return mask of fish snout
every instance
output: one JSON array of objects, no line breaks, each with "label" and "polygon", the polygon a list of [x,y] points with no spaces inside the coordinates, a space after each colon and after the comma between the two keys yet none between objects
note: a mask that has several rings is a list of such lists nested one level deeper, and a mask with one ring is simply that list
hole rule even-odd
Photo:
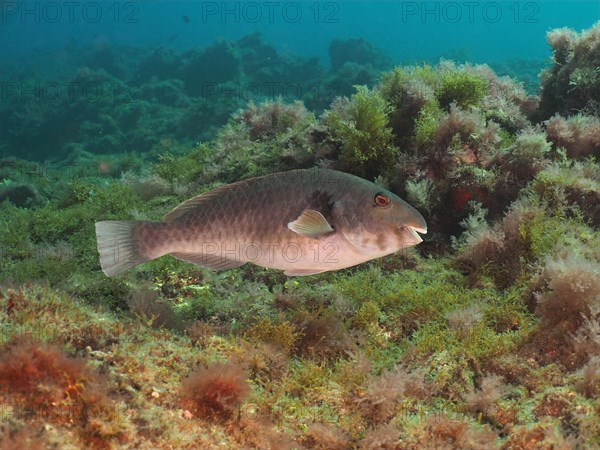
[{"label": "fish snout", "polygon": [[425,220],[421,214],[414,208],[409,205],[408,204],[405,213],[402,218],[400,228],[404,227],[408,228],[412,231],[422,234],[427,234],[427,224]]},{"label": "fish snout", "polygon": [[427,234],[427,225],[422,215],[414,208],[410,207],[407,212],[409,213],[404,219],[399,229],[402,236],[402,240],[407,246],[416,245],[424,241],[419,234]]}]

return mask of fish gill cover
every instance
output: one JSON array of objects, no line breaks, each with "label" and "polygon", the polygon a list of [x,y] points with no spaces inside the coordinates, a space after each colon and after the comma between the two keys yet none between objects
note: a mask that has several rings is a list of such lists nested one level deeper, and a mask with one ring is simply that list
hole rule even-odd
[{"label": "fish gill cover", "polygon": [[[508,66],[444,61],[393,66],[396,60],[363,39],[338,38],[329,45],[329,67],[307,56],[289,57],[255,33],[190,49],[110,46],[100,40],[93,50],[73,45],[57,64],[45,64],[45,73],[33,68],[54,58],[43,52],[0,70],[14,86],[37,87],[38,101],[22,101],[9,94],[0,103],[2,156],[0,177],[0,403],[2,448],[396,448],[400,449],[593,448],[600,447],[600,167],[599,77],[600,24],[579,33],[562,27],[546,34],[553,55],[540,77],[539,91],[498,73]],[[428,232],[418,246],[352,267],[304,277],[288,277],[280,271],[248,264],[221,272],[162,256],[112,278],[102,273],[96,246],[96,221],[159,221],[165,213],[187,199],[244,179],[311,167],[354,174],[407,201],[423,216]],[[234,91],[239,83],[286,80],[316,80],[336,87],[322,96],[287,95],[248,102]],[[50,81],[70,79],[68,86],[110,86],[112,90],[50,100]],[[531,61],[510,68],[524,81],[536,67]],[[192,27],[198,19],[190,11],[176,13],[182,27]],[[308,212],[308,223],[296,229],[312,231],[321,218]],[[264,196],[264,208],[275,206]]]}]

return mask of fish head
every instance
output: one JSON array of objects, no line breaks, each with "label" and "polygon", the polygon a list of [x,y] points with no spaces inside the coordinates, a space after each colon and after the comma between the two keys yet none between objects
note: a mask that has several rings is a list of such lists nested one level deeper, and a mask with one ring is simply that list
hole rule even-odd
[{"label": "fish head", "polygon": [[371,220],[371,226],[379,232],[393,233],[399,240],[400,244],[405,244],[405,246],[415,245],[423,241],[419,234],[427,234],[427,225],[422,215],[412,206],[398,196],[388,191],[382,190],[374,194],[370,212]]},{"label": "fish head", "polygon": [[368,189],[363,189],[359,194],[354,192],[351,199],[347,198],[347,207],[340,205],[340,212],[344,217],[340,222],[344,224],[340,231],[353,245],[359,252],[377,257],[389,254],[410,246],[416,245],[422,242],[421,234],[427,234],[427,225],[422,215],[412,206],[395,194],[371,183]]}]

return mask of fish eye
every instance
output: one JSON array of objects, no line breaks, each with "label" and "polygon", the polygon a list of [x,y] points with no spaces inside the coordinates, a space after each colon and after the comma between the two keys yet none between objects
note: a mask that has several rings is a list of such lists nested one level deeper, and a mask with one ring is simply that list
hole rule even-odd
[{"label": "fish eye", "polygon": [[374,202],[375,206],[380,207],[388,207],[391,203],[391,201],[389,197],[383,193],[377,193],[374,198]]}]

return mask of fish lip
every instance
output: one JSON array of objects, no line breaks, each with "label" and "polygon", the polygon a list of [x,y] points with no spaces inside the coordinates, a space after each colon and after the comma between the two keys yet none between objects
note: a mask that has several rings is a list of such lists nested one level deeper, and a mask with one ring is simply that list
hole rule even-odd
[{"label": "fish lip", "polygon": [[406,226],[412,231],[414,231],[421,234],[427,234],[427,228],[422,227]]},{"label": "fish lip", "polygon": [[419,233],[425,234],[427,231],[425,228],[409,226],[408,225],[404,225],[398,228],[404,235],[405,245],[410,246],[420,244],[423,240]]},{"label": "fish lip", "polygon": [[419,243],[423,242],[423,240],[415,228],[408,226],[406,227],[415,240],[415,243]]},{"label": "fish lip", "polygon": [[400,224],[399,229],[407,228],[414,236],[420,236],[416,233],[423,234],[427,234],[427,228],[425,227],[406,225],[401,225]]}]

